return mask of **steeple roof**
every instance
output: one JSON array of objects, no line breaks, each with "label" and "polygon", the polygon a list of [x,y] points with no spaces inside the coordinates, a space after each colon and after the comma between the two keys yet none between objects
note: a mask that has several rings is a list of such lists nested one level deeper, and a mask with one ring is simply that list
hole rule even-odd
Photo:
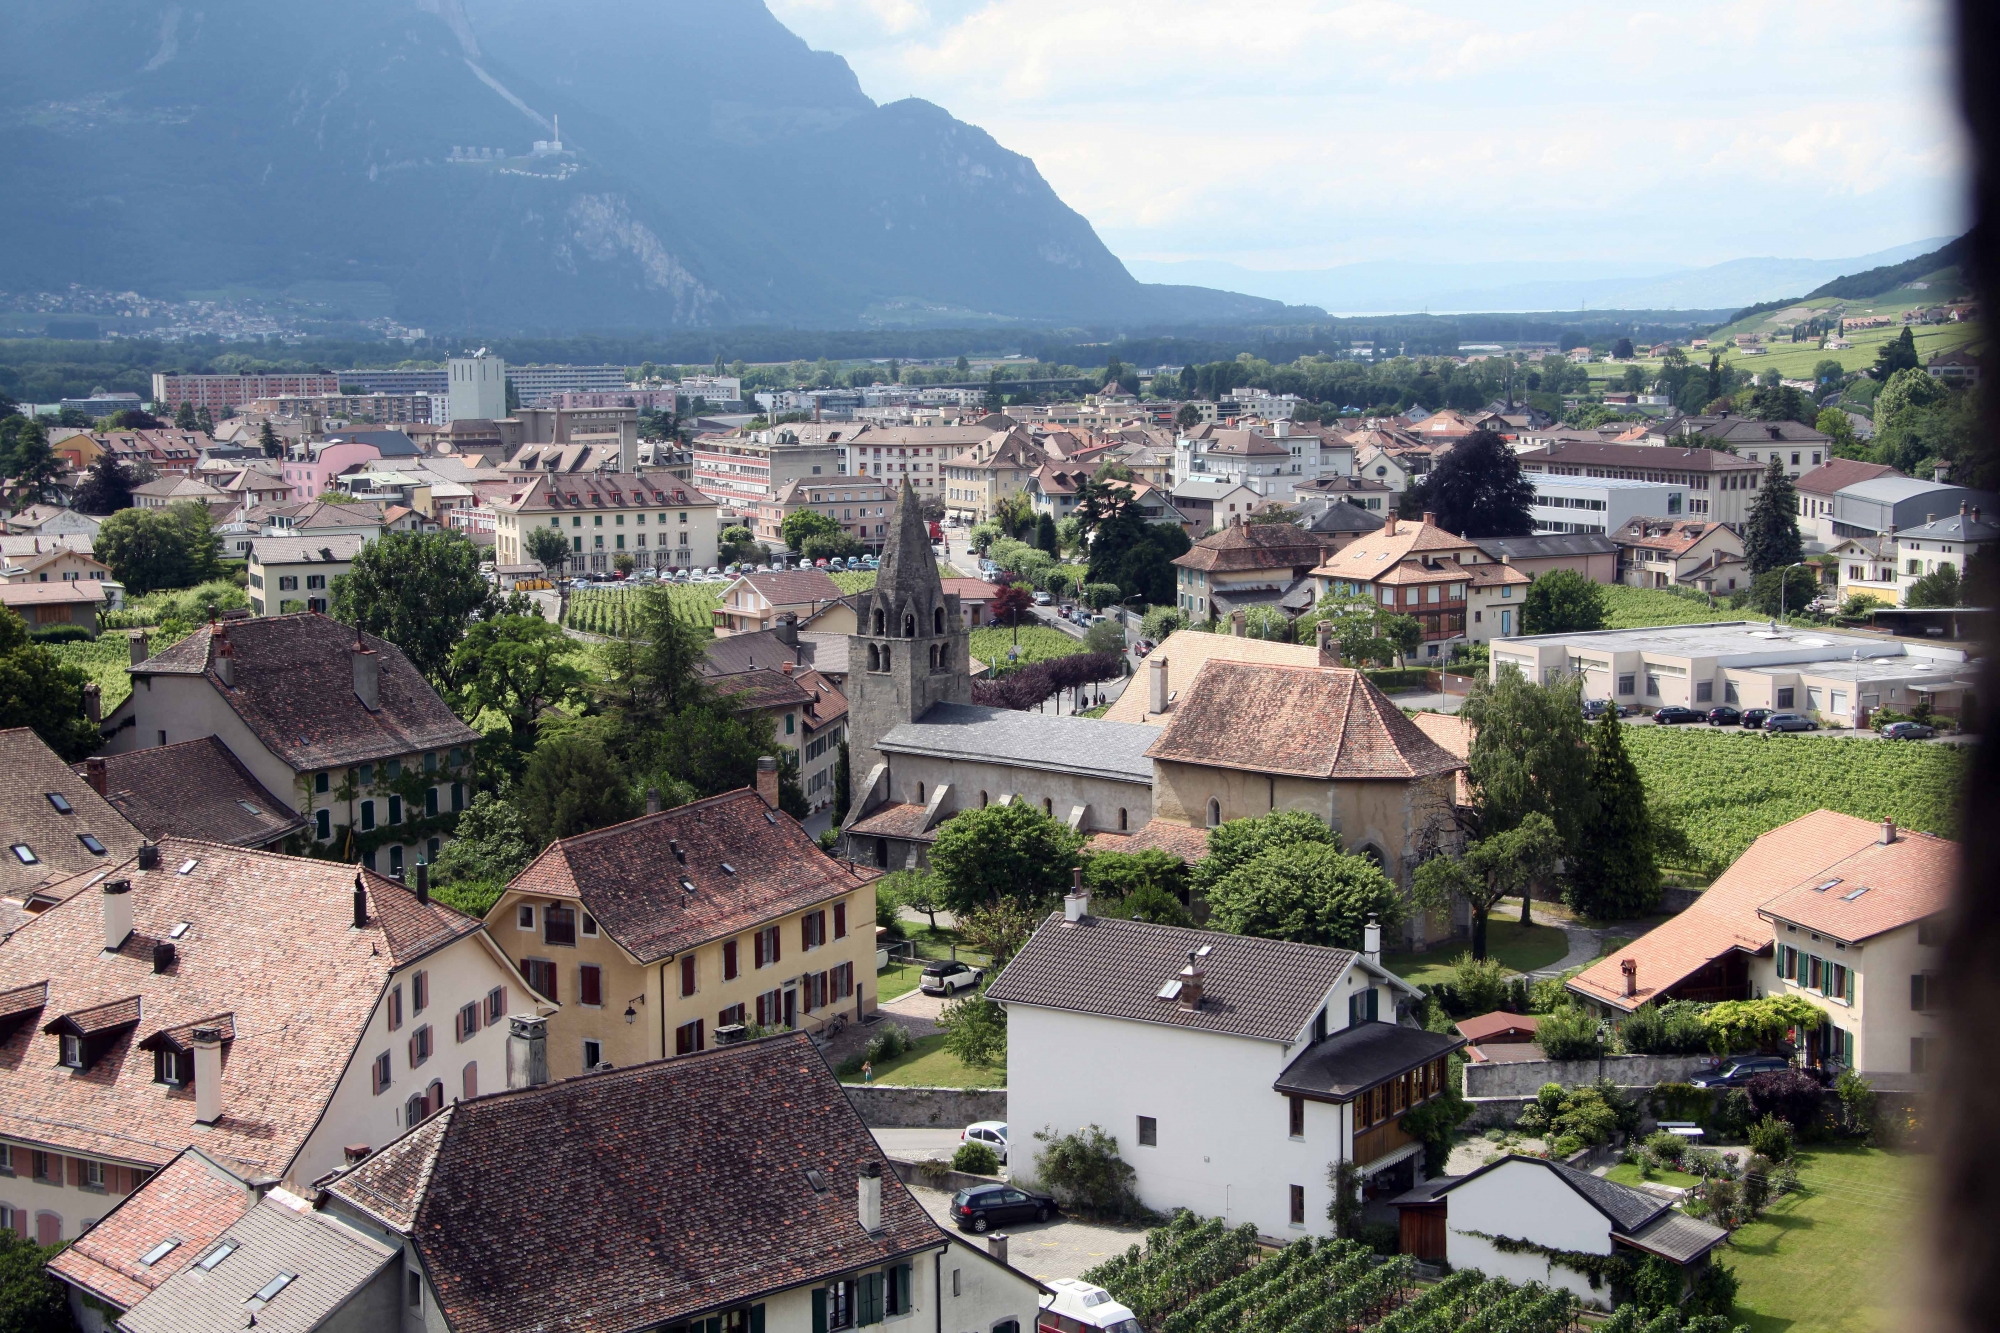
[{"label": "steeple roof", "polygon": [[920,503],[906,478],[898,496],[896,511],[885,541],[875,587],[878,598],[888,606],[933,606],[942,604],[943,590],[927,528],[921,514]]}]

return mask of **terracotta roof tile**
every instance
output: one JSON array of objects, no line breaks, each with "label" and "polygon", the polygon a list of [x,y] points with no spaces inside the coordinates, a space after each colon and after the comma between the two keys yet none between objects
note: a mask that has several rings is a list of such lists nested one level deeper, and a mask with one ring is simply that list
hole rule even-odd
[{"label": "terracotta roof tile", "polygon": [[742,575],[738,581],[746,583],[773,606],[814,605],[841,600],[841,590],[824,571],[814,567],[779,572]]},{"label": "terracotta roof tile", "polygon": [[[1419,712],[1409,716],[1409,720],[1430,739],[1452,756],[1467,761],[1474,729],[1457,714]],[[1473,803],[1469,769],[1461,769],[1455,780],[1455,805],[1469,807]]]},{"label": "terracotta roof tile", "polygon": [[305,827],[307,822],[261,785],[216,736],[104,756],[107,801],[149,837],[181,836],[248,847],[268,846]]},{"label": "terracotta roof tile", "polygon": [[[101,870],[135,853],[143,838],[140,831],[75,773],[29,728],[0,730],[0,894],[21,902],[53,878]],[[96,838],[106,851],[93,854],[81,840],[82,834]],[[26,846],[36,860],[25,864],[11,847]],[[48,799],[54,792],[71,810],[66,814]]]},{"label": "terracotta roof tile", "polygon": [[[722,938],[771,919],[858,890],[879,875],[827,856],[791,816],[769,809],[754,790],[742,789],[553,843],[509,884],[510,891],[580,899],[603,929],[643,964],[653,962],[708,940]],[[695,885],[692,895],[683,889],[683,880]]]},{"label": "terracotta roof tile", "polygon": [[1810,876],[1766,903],[1761,912],[1767,919],[1773,917],[1851,944],[1945,912],[1959,869],[1959,845],[1951,840],[1899,830],[1893,843],[1876,842]]},{"label": "terracotta roof tile", "polygon": [[1208,853],[1207,832],[1203,830],[1154,818],[1131,833],[1100,832],[1093,835],[1088,844],[1088,851],[1111,851],[1133,853],[1150,850],[1165,851],[1190,864],[1205,859]]},{"label": "terracotta roof tile", "polygon": [[1336,544],[1292,523],[1249,523],[1233,522],[1217,533],[1204,537],[1188,551],[1171,562],[1183,568],[1206,571],[1234,571],[1301,568],[1306,570],[1320,563]]},{"label": "terracotta roof tile", "polygon": [[926,827],[926,805],[919,803],[892,803],[878,809],[851,826],[848,831],[854,835],[885,837],[931,842],[935,840],[935,831]]},{"label": "terracotta roof tile", "polygon": [[753,670],[709,678],[717,690],[730,697],[739,711],[745,711],[787,707],[798,708],[813,702],[812,692],[790,674],[779,670],[761,668]]},{"label": "terracotta roof tile", "polygon": [[[203,1253],[211,1242],[249,1210],[255,1196],[245,1181],[226,1166],[188,1147],[63,1250],[48,1266],[59,1277],[127,1310]],[[149,1266],[140,1261],[158,1246],[171,1241],[175,1246]]]},{"label": "terracotta roof tile", "polygon": [[[466,1101],[435,1118],[436,1132],[406,1137],[327,1186],[329,1195],[373,1212],[384,1195],[407,1224],[449,1326],[460,1333],[509,1333],[526,1328],[565,1333],[614,1333],[656,1327],[944,1245],[946,1237],[892,1172],[882,1169],[882,1228],[871,1235],[858,1224],[855,1181],[858,1164],[882,1162],[882,1152],[806,1036],[795,1034]],[[561,1228],[561,1262],[521,1263],[523,1226]]]},{"label": "terracotta roof tile", "polygon": [[1279,666],[1210,660],[1182,694],[1164,730],[1147,752],[1152,759],[1330,780],[1412,778],[1456,773],[1465,765],[1428,737],[1358,671],[1344,668]]},{"label": "terracotta roof tile", "polygon": [[1137,675],[1109,707],[1101,720],[1162,725],[1171,717],[1177,702],[1170,702],[1167,713],[1149,712],[1148,672],[1154,662],[1167,662],[1169,693],[1185,692],[1205,663],[1213,659],[1301,666],[1317,666],[1319,659],[1317,647],[1184,628],[1168,636],[1146,658]]}]

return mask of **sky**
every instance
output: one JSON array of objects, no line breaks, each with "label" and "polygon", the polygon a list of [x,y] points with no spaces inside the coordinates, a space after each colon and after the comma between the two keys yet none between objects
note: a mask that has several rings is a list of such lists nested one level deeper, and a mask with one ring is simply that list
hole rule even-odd
[{"label": "sky", "polygon": [[1421,0],[768,0],[774,13],[814,47],[844,55],[873,99],[926,98],[1034,160],[1054,188],[1125,260],[1220,260],[1258,269],[1313,269],[1364,261],[1710,264],[1743,257],[1843,258],[1962,230],[1961,161],[1944,0],[1683,0],[1675,5]]}]

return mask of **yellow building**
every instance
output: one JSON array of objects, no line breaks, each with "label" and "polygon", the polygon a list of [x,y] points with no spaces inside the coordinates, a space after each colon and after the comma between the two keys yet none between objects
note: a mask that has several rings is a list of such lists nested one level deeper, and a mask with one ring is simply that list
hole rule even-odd
[{"label": "yellow building", "polygon": [[490,931],[537,993],[562,1005],[548,1020],[548,1065],[553,1077],[697,1052],[715,1043],[718,1029],[826,1031],[875,1009],[874,871],[828,857],[793,818],[776,810],[775,768],[758,774],[764,794],[746,788],[553,843],[511,882],[487,917]]},{"label": "yellow building", "polygon": [[629,554],[638,568],[679,569],[712,567],[718,559],[717,503],[663,472],[638,474],[600,473],[540,475],[489,506],[494,513],[495,559],[501,565],[517,565],[533,560],[527,545],[528,529],[545,526],[560,532],[571,546],[567,573],[600,573],[615,568],[619,554]]}]

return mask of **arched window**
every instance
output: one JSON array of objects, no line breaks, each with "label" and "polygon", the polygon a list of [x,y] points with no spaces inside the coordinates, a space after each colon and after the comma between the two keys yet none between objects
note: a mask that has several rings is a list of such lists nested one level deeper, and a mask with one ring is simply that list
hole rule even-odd
[{"label": "arched window", "polygon": [[934,608],[933,617],[933,633],[940,635],[945,634],[945,612],[942,607]]},{"label": "arched window", "polygon": [[982,789],[979,794],[979,804],[981,808],[987,807],[989,803],[988,791]]},{"label": "arched window", "polygon": [[1052,817],[1053,813],[1052,800],[1049,798],[1044,798],[1042,802],[1044,815]]},{"label": "arched window", "polygon": [[1117,825],[1120,832],[1127,831],[1129,827],[1128,816],[1128,811],[1124,808],[1119,808],[1117,814]]},{"label": "arched window", "polygon": [[1222,821],[1220,805],[1218,799],[1212,798],[1207,802],[1207,827],[1213,828],[1219,826]]},{"label": "arched window", "polygon": [[913,614],[905,613],[903,638],[916,638],[916,620]]},{"label": "arched window", "polygon": [[886,644],[881,647],[881,671],[888,672],[892,669],[892,650]]},{"label": "arched window", "polygon": [[920,804],[926,802],[926,788],[924,783],[918,782],[915,789],[916,802]]},{"label": "arched window", "polygon": [[873,613],[873,633],[879,637],[885,633],[885,614],[878,606]]},{"label": "arched window", "polygon": [[1386,860],[1381,850],[1371,844],[1364,844],[1356,850],[1361,855],[1367,858],[1379,868],[1386,868]]},{"label": "arched window", "polygon": [[880,671],[880,649],[875,645],[871,643],[868,647],[868,668],[870,672]]}]

